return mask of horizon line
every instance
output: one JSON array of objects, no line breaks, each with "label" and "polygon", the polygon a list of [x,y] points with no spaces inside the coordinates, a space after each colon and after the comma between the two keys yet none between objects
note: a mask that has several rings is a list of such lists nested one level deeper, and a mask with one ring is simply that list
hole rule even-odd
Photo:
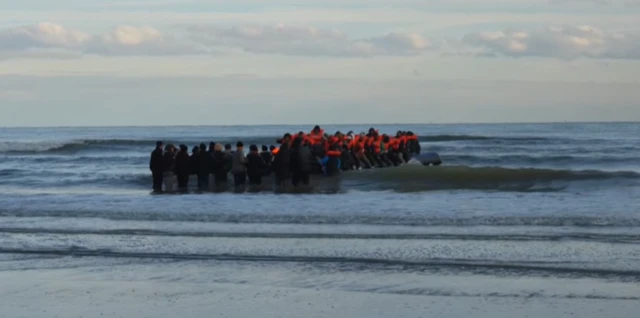
[{"label": "horizon line", "polygon": [[611,121],[559,121],[537,122],[456,122],[402,123],[344,123],[338,124],[322,123],[278,124],[257,124],[207,125],[189,124],[181,125],[104,125],[75,126],[63,125],[57,126],[53,125],[49,126],[0,126],[0,129],[22,129],[31,128],[35,129],[60,128],[60,129],[67,128],[172,128],[195,127],[218,127],[222,128],[247,127],[273,127],[277,126],[282,127],[308,126],[312,127],[316,125],[323,126],[360,126],[364,125],[379,126],[402,126],[425,125],[518,125],[563,124],[633,124],[640,123],[640,121],[628,120],[621,121],[613,120]]}]

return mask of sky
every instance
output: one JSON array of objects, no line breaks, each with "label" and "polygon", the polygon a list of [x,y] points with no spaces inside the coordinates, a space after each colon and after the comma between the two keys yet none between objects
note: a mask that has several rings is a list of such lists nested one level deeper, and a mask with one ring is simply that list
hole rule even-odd
[{"label": "sky", "polygon": [[22,0],[18,1],[0,0],[0,126],[89,126],[388,123],[558,122],[569,121],[640,121],[640,0],[221,0]]}]

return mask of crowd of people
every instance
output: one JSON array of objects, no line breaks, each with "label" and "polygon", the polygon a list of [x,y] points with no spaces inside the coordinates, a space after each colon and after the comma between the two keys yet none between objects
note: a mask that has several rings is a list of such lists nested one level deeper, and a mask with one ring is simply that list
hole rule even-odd
[{"label": "crowd of people", "polygon": [[150,168],[153,178],[153,191],[160,192],[167,191],[187,191],[190,176],[196,176],[198,189],[202,191],[214,189],[226,190],[229,175],[233,176],[235,188],[243,189],[247,182],[251,185],[262,185],[263,176],[274,175],[276,186],[285,188],[289,183],[295,187],[309,185],[311,175],[337,176],[341,171],[397,166],[406,162],[415,154],[420,154],[421,149],[417,136],[411,132],[398,131],[394,136],[379,133],[376,129],[372,128],[366,133],[355,134],[351,131],[345,134],[339,131],[332,135],[327,134],[317,125],[310,133],[299,132],[293,135],[288,133],[276,141],[279,147],[263,145],[259,149],[257,145],[250,145],[247,155],[241,141],[237,142],[234,151],[231,144],[210,143],[208,148],[204,143],[194,147],[189,155],[189,148],[183,144],[177,149],[172,143],[165,147],[162,141],[156,142],[156,149],[151,153]]}]

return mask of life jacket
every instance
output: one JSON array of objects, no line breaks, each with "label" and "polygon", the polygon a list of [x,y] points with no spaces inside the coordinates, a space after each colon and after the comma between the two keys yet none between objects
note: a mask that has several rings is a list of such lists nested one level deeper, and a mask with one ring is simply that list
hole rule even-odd
[{"label": "life jacket", "polygon": [[402,135],[402,136],[399,137],[398,148],[399,152],[403,152],[407,151],[407,136]]},{"label": "life jacket", "polygon": [[314,142],[319,142],[317,141],[323,140],[322,139],[324,135],[324,131],[325,130],[321,129],[317,132],[311,131],[309,135],[309,138]]},{"label": "life jacket", "polygon": [[274,156],[279,152],[279,148],[275,148],[272,152],[272,156],[273,154]]},{"label": "life jacket", "polygon": [[400,140],[396,138],[392,138],[390,141],[388,146],[395,152],[398,152],[399,150],[400,144]]},{"label": "life jacket", "polygon": [[377,154],[380,154],[381,150],[382,143],[381,138],[378,137],[373,141],[371,145],[373,149],[373,152]]}]

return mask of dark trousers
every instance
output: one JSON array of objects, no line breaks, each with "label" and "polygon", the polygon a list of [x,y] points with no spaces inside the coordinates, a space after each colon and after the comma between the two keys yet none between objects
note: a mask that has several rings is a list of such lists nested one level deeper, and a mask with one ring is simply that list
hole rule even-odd
[{"label": "dark trousers", "polygon": [[209,174],[208,174],[200,173],[202,174],[198,174],[198,180],[197,178],[198,183],[198,187],[200,190],[204,190],[208,189],[209,181]]},{"label": "dark trousers", "polygon": [[152,171],[153,185],[153,190],[156,191],[162,191],[163,179],[164,172],[162,171]]},{"label": "dark trousers", "polygon": [[246,184],[246,173],[244,172],[240,173],[234,173],[234,183],[236,187],[238,186],[242,186]]},{"label": "dark trousers", "polygon": [[392,161],[389,156],[391,154],[387,153],[385,153],[380,155],[381,160],[386,168],[387,167],[394,165]]},{"label": "dark trousers", "polygon": [[177,175],[178,187],[179,189],[184,190],[188,188],[189,176],[189,174],[187,173],[181,173]]},{"label": "dark trousers", "polygon": [[259,174],[248,174],[249,184],[254,185],[261,185],[262,183],[262,176]]},{"label": "dark trousers", "polygon": [[275,176],[275,180],[276,186],[281,187],[286,186],[287,175],[286,172],[278,171],[276,171]]},{"label": "dark trousers", "polygon": [[301,181],[303,185],[309,185],[310,181],[309,174],[305,172],[294,172],[292,175],[292,185],[294,186],[298,186]]},{"label": "dark trousers", "polygon": [[407,162],[409,161],[411,157],[408,151],[406,151],[406,150],[402,152],[402,156],[404,161]]},{"label": "dark trousers", "polygon": [[216,186],[217,185],[222,185],[227,183],[227,173],[225,172],[220,173],[214,174],[214,178]]}]

